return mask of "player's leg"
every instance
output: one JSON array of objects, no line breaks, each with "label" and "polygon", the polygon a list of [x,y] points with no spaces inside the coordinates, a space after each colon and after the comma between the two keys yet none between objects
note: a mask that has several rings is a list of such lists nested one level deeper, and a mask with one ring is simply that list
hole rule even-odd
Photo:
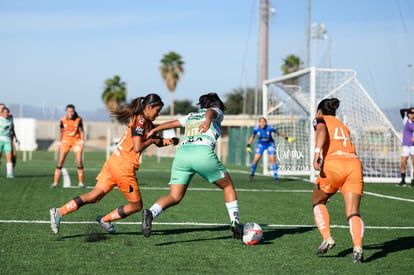
[{"label": "player's leg", "polygon": [[251,166],[250,173],[248,180],[251,181],[253,180],[257,166],[257,165],[261,158],[265,149],[266,149],[262,143],[258,142],[256,146],[255,153]]},{"label": "player's leg", "polygon": [[408,146],[403,146],[402,149],[400,164],[400,169],[401,179],[400,183],[397,184],[397,186],[405,186],[406,182],[405,181],[406,175],[407,163],[410,153],[410,147]]},{"label": "player's leg", "polygon": [[345,209],[345,213],[350,226],[349,228],[353,243],[353,256],[352,261],[355,263],[359,263],[363,261],[363,254],[362,247],[364,232],[364,224],[361,218],[360,213],[360,205],[361,197],[363,193],[363,188],[364,184],[363,179],[362,164],[358,161],[347,163],[347,169],[349,169],[349,173],[347,178],[341,189],[342,194],[344,198]]},{"label": "player's leg", "polygon": [[87,193],[76,197],[70,200],[59,208],[54,208],[56,207],[50,209],[50,214],[51,228],[56,235],[59,231],[60,224],[62,217],[77,210],[81,207],[86,204],[99,202],[105,195],[105,191],[103,189],[95,187],[94,189]]},{"label": "player's leg", "polygon": [[12,157],[12,153],[11,152],[7,152],[5,153],[6,161],[6,170],[7,174],[6,177],[9,178],[14,178],[13,167]]},{"label": "player's leg", "polygon": [[278,168],[279,168],[276,162],[274,146],[273,145],[273,150],[269,148],[268,151],[269,155],[269,159],[272,166],[273,176],[274,180],[277,181],[279,177],[278,176]]},{"label": "player's leg", "polygon": [[238,239],[242,239],[242,228],[240,222],[239,208],[238,205],[237,196],[232,179],[228,173],[225,173],[223,178],[214,182],[219,188],[223,190],[224,199],[226,207],[227,208],[230,220],[231,231],[233,232],[233,238]]},{"label": "player's leg", "polygon": [[314,219],[317,227],[323,239],[321,245],[317,248],[316,253],[317,255],[324,254],[330,249],[331,249],[335,246],[335,242],[331,236],[330,225],[330,218],[328,210],[326,204],[330,197],[334,194],[328,194],[321,190],[319,184],[315,184],[314,187],[312,197],[313,209]]},{"label": "player's leg", "polygon": [[172,206],[176,205],[182,200],[185,195],[187,188],[187,184],[170,184],[169,188],[170,186],[169,194],[165,196],[160,197],[149,209],[144,209],[142,213],[142,224],[141,226],[142,232],[145,237],[149,237],[151,235],[152,221],[157,217],[165,210]]},{"label": "player's leg", "polygon": [[57,165],[55,169],[54,176],[54,180],[51,186],[53,188],[57,187],[58,183],[61,173],[62,168],[67,155],[70,149],[71,148],[67,148],[64,144],[61,144],[59,150],[59,155]]},{"label": "player's leg", "polygon": [[99,215],[96,219],[108,233],[115,233],[115,227],[111,222],[116,220],[125,218],[132,214],[137,212],[142,209],[142,205],[141,194],[139,189],[135,189],[131,192],[123,192],[123,194],[129,203],[125,205],[119,207],[109,213],[105,215]]},{"label": "player's leg", "polygon": [[84,188],[84,170],[82,157],[83,153],[82,148],[80,145],[76,145],[75,147],[74,145],[74,153],[77,165],[78,182],[78,186],[81,188]]},{"label": "player's leg", "polygon": [[351,192],[347,192],[343,194],[345,206],[345,211],[349,224],[349,228],[353,243],[353,262],[358,263],[363,261],[363,254],[362,247],[364,232],[364,224],[361,218],[359,210],[360,205],[361,195]]}]

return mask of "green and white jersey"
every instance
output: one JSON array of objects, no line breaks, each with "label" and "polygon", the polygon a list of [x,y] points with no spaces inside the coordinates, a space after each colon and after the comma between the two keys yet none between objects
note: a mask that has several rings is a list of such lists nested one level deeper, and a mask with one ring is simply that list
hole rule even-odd
[{"label": "green and white jersey", "polygon": [[0,117],[0,141],[4,141],[8,142],[11,141],[11,133],[13,126],[13,122],[11,118],[8,118]]},{"label": "green and white jersey", "polygon": [[193,144],[206,145],[214,149],[217,141],[221,134],[221,122],[223,121],[224,115],[222,111],[218,108],[210,108],[215,111],[216,111],[218,115],[216,119],[214,119],[210,125],[210,128],[205,132],[201,134],[199,132],[199,128],[202,123],[206,121],[206,113],[208,109],[201,109],[196,112],[189,113],[187,116],[182,117],[179,121],[181,126],[185,128],[185,132],[180,145]]}]

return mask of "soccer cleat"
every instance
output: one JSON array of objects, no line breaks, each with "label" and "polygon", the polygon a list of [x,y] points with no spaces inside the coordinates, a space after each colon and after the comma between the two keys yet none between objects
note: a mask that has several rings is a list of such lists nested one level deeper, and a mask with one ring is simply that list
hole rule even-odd
[{"label": "soccer cleat", "polygon": [[53,233],[57,234],[59,233],[59,229],[60,223],[62,219],[58,208],[51,208],[50,211],[50,221],[51,225],[50,226],[53,232]]},{"label": "soccer cleat", "polygon": [[85,188],[85,185],[83,183],[79,183],[78,186],[80,188]]},{"label": "soccer cleat", "polygon": [[410,183],[409,187],[414,187],[414,178],[412,181],[411,179],[411,185]]},{"label": "soccer cleat", "polygon": [[323,241],[319,247],[317,248],[316,253],[318,255],[326,254],[329,249],[333,249],[335,246],[336,245],[335,242],[332,237],[327,238],[329,239]]},{"label": "soccer cleat", "polygon": [[6,177],[10,179],[13,179],[14,177],[14,175],[12,174],[7,174],[7,176]]},{"label": "soccer cleat", "polygon": [[116,232],[114,225],[110,222],[105,222],[103,221],[103,217],[104,216],[101,215],[97,216],[96,220],[108,233],[112,234]]},{"label": "soccer cleat", "polygon": [[142,223],[141,225],[142,233],[144,236],[145,237],[150,237],[151,233],[151,232],[153,217],[151,210],[147,209],[144,209],[142,212]]},{"label": "soccer cleat", "polygon": [[248,178],[248,181],[251,182],[253,181],[254,177],[254,175],[250,174]]},{"label": "soccer cleat", "polygon": [[395,185],[398,187],[402,187],[406,185],[406,184],[405,180],[401,180],[398,184]]},{"label": "soccer cleat", "polygon": [[231,230],[233,234],[233,238],[235,239],[239,239],[241,240],[243,236],[243,229],[242,225],[241,225],[237,222],[236,221],[232,221],[230,227]]},{"label": "soccer cleat", "polygon": [[52,183],[50,186],[50,188],[56,188],[57,187],[57,183]]},{"label": "soccer cleat", "polygon": [[362,263],[363,261],[363,253],[362,248],[361,246],[357,246],[353,251],[352,260],[353,263]]}]

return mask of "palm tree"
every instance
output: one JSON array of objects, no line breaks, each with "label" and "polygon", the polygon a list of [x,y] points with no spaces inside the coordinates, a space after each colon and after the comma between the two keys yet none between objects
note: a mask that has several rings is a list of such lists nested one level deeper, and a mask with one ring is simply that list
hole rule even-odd
[{"label": "palm tree", "polygon": [[180,75],[183,74],[184,70],[183,66],[184,64],[180,55],[172,51],[167,54],[165,54],[161,60],[161,65],[160,67],[161,75],[165,82],[168,90],[170,91],[170,115],[173,116],[174,114],[174,98],[173,94],[176,88],[177,83],[180,79]]},{"label": "palm tree", "polygon": [[[301,70],[301,66],[302,62],[299,57],[292,54],[286,57],[283,61],[284,62],[281,68],[283,75],[285,75]],[[292,79],[286,80],[282,83],[289,85],[298,85],[299,80],[298,78],[294,78]]]},{"label": "palm tree", "polygon": [[126,87],[126,83],[122,81],[121,80],[120,76],[116,75],[111,79],[111,78],[105,80],[105,87],[104,91],[102,95],[102,99],[108,111],[111,112],[117,111],[121,104],[125,102],[127,93]]},{"label": "palm tree", "polygon": [[283,73],[283,75],[286,75],[300,70],[301,68],[301,62],[300,58],[292,54],[290,55],[289,55],[284,59],[283,60],[284,64],[281,67],[281,69]]}]

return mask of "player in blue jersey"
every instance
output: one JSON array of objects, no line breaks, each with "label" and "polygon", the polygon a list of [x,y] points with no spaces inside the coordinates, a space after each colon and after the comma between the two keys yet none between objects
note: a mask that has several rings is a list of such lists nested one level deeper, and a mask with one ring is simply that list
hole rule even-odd
[{"label": "player in blue jersey", "polygon": [[249,139],[247,143],[246,150],[249,154],[252,152],[251,148],[251,144],[254,140],[257,135],[258,137],[258,141],[256,146],[255,153],[253,161],[251,165],[251,171],[249,177],[249,181],[252,181],[256,171],[257,165],[261,158],[265,150],[267,150],[272,167],[274,181],[278,181],[278,166],[275,156],[276,152],[275,143],[271,133],[275,133],[280,136],[286,139],[290,143],[295,141],[296,139],[292,137],[289,137],[277,129],[267,124],[266,118],[262,117],[259,120],[259,125],[255,127],[252,134]]},{"label": "player in blue jersey", "polygon": [[150,136],[155,133],[163,130],[181,127],[185,127],[185,132],[174,158],[169,185],[170,190],[168,195],[160,197],[149,209],[144,209],[142,213],[142,232],[145,237],[149,237],[151,234],[152,220],[159,216],[166,209],[180,203],[186,193],[191,180],[196,173],[211,183],[223,190],[225,203],[230,219],[230,228],[233,233],[233,238],[237,239],[241,239],[242,235],[242,229],[240,223],[237,196],[232,180],[228,172],[218,158],[214,150],[217,140],[221,134],[221,123],[223,120],[225,107],[219,96],[215,93],[209,93],[199,97],[199,103],[200,107],[199,111],[190,113],[178,120],[166,122],[151,130],[148,134]]}]

